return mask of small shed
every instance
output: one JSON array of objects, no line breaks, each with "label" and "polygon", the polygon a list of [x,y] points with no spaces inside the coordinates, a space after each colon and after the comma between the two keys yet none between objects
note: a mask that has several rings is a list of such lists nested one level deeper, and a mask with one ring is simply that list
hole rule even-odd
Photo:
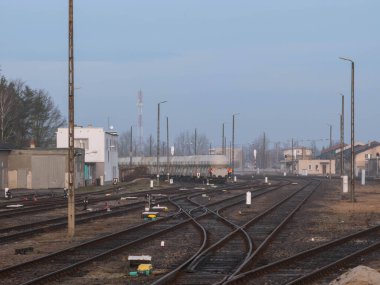
[{"label": "small shed", "polygon": [[[46,149],[30,148],[32,149],[12,150],[8,157],[8,188],[13,189],[17,188],[32,189],[43,189],[68,188],[68,149]],[[84,186],[84,149],[75,149],[75,187],[79,187]]]},{"label": "small shed", "polygon": [[1,189],[7,188],[8,186],[8,174],[7,176],[8,170],[8,158],[10,151],[11,153],[12,148],[10,145],[6,144],[0,144],[0,185]]}]

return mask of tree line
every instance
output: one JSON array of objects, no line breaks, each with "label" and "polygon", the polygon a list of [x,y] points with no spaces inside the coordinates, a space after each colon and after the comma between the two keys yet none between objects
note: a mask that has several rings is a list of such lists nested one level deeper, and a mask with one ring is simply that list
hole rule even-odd
[{"label": "tree line", "polygon": [[8,144],[16,148],[28,147],[33,140],[36,147],[56,147],[56,133],[57,128],[62,127],[67,124],[58,107],[54,103],[52,99],[46,91],[41,89],[33,89],[20,80],[8,80],[5,76],[0,74],[0,143],[4,144]]},{"label": "tree line", "polygon": [[[185,155],[204,155],[209,154],[210,150],[210,142],[206,135],[202,134],[197,134],[188,131],[184,131],[179,134],[173,141],[174,142],[169,142],[169,148],[167,148],[167,144],[166,139],[160,138],[160,155],[165,156],[167,153],[167,151],[171,152],[171,147],[174,146],[174,155],[178,156]],[[119,137],[118,146],[119,157],[129,157],[131,149],[132,151],[132,156],[156,156],[157,152],[157,139],[152,136],[147,137],[141,146],[139,146],[137,136],[136,138],[132,136],[132,149],[131,146],[131,132],[127,131],[122,133]]]},{"label": "tree line", "polygon": [[[258,168],[262,169],[271,168],[280,168],[280,163],[283,159],[283,150],[292,148],[289,141],[285,143],[279,142],[272,142],[268,135],[264,133],[254,139],[251,143],[240,145],[235,145],[235,149],[241,149],[241,157],[244,167],[249,168]],[[179,156],[195,155],[203,155],[210,154],[211,149],[218,146],[212,146],[206,135],[202,134],[195,135],[195,132],[183,131],[173,141],[169,143],[169,154],[171,146],[174,146],[174,155]],[[119,137],[118,145],[119,157],[140,156],[157,156],[157,149],[156,138],[151,136],[146,139],[140,147],[137,137],[132,136],[132,149],[131,146],[131,132],[127,131],[122,133]],[[165,156],[168,152],[165,135],[163,134],[160,141],[160,155]],[[308,148],[312,149],[314,156],[320,155],[314,140]],[[294,147],[304,147],[298,141],[294,141]],[[231,145],[227,145],[227,156],[232,154],[230,150]],[[218,155],[222,148],[219,146]]]}]

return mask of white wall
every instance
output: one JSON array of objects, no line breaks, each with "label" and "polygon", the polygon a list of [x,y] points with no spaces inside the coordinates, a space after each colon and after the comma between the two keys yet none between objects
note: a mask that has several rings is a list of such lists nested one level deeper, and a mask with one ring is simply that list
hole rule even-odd
[{"label": "white wall", "polygon": [[[118,157],[117,140],[118,136],[116,132],[105,132],[103,128],[85,127],[74,127],[74,133],[75,147],[81,148],[85,148],[85,163],[104,163],[104,170],[103,179],[105,182],[109,182],[119,177],[118,162]],[[59,128],[57,132],[57,148],[68,148],[68,128]]]},{"label": "white wall", "polygon": [[[85,163],[100,162],[104,162],[105,153],[104,148],[105,150],[104,142],[105,144],[104,136],[104,132],[102,128],[88,128],[74,127],[74,136],[76,143],[75,147],[82,147],[79,145],[81,139],[88,139],[88,149],[85,149]],[[59,128],[57,132],[57,148],[68,148],[68,128]]]},{"label": "white wall", "polygon": [[106,132],[105,135],[104,145],[104,149],[103,149],[105,154],[104,161],[104,165],[105,181],[112,181],[114,177],[115,178],[119,178],[118,159],[117,139],[118,137],[116,133],[110,133]]}]

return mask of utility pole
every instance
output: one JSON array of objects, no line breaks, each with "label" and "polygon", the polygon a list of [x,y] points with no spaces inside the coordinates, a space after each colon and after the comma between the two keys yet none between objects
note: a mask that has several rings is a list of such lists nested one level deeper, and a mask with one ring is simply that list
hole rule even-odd
[{"label": "utility pole", "polygon": [[291,156],[292,160],[291,166],[292,174],[294,174],[294,142],[292,137],[292,145],[291,143],[292,147],[292,152]]},{"label": "utility pole", "polygon": [[151,158],[152,156],[152,135],[150,135],[150,147],[149,152]]},{"label": "utility pole", "polygon": [[262,162],[263,160],[262,168],[265,169],[266,167],[266,138],[265,133],[264,131],[263,138],[263,151],[262,158],[263,156]]},{"label": "utility pole", "polygon": [[352,203],[356,202],[355,195],[355,154],[354,149],[355,145],[354,138],[355,140],[354,125],[354,63],[351,59],[345,58],[340,57],[340,59],[351,62],[351,166],[350,170],[351,182],[351,201]]},{"label": "utility pole", "polygon": [[68,143],[69,147],[68,156],[68,168],[69,172],[68,187],[68,237],[73,238],[75,234],[75,191],[74,174],[75,160],[74,151],[74,52],[73,45],[74,35],[73,12],[73,0],[69,0],[69,48],[68,79],[68,92],[69,90],[68,99],[69,118],[68,131]]},{"label": "utility pole", "polygon": [[132,125],[130,128],[130,167],[132,167],[132,155],[133,147],[132,149],[133,140]]},{"label": "utility pole", "polygon": [[141,90],[138,93],[138,100],[137,104],[138,110],[138,129],[139,133],[138,142],[138,149],[136,150],[137,156],[139,155],[144,156],[143,147],[143,94]]},{"label": "utility pole", "polygon": [[343,177],[344,173],[344,96],[345,95],[341,94],[342,100],[342,104],[341,109],[342,107],[341,116],[341,174]]},{"label": "utility pole", "polygon": [[232,124],[233,122],[232,131],[232,158],[231,162],[232,160],[231,166],[232,164],[232,176],[234,177],[235,172],[234,165],[234,156],[235,140],[235,116],[236,116],[240,113],[235,113],[237,114],[233,114],[233,120]]},{"label": "utility pole", "polygon": [[222,155],[226,154],[224,152],[224,140],[225,142],[224,135],[224,122],[222,125]]},{"label": "utility pole", "polygon": [[197,129],[195,129],[195,133],[194,146],[194,155],[197,155]]},{"label": "utility pole", "polygon": [[329,164],[329,178],[331,181],[331,166],[332,160],[331,155],[332,157],[332,148],[331,150],[332,146],[332,126],[333,125],[329,124],[330,132],[330,140],[329,138],[330,142],[329,146],[330,150],[329,159],[330,159]]},{"label": "utility pole", "polygon": [[167,167],[168,181],[169,179],[169,124],[168,117],[166,117],[166,123],[167,139],[166,151],[167,157]]},{"label": "utility pole", "polygon": [[229,149],[229,159],[231,167],[232,167],[232,143],[230,140]]},{"label": "utility pole", "polygon": [[343,176],[343,147],[344,149],[343,145],[342,130],[342,114],[340,114],[340,163],[341,161],[340,166],[340,175]]},{"label": "utility pole", "polygon": [[161,101],[163,102],[159,102],[157,106],[158,110],[157,115],[158,116],[157,123],[157,186],[159,186],[160,171],[159,164],[160,146],[160,104],[167,102],[168,101]]}]

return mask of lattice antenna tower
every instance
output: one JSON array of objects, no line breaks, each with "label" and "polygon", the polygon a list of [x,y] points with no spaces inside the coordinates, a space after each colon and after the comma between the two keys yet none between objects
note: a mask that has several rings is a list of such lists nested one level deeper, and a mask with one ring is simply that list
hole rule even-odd
[{"label": "lattice antenna tower", "polygon": [[138,112],[138,128],[139,132],[138,145],[138,152],[142,157],[143,155],[143,142],[144,144],[143,137],[143,94],[141,90],[138,93],[138,100],[137,104]]}]

